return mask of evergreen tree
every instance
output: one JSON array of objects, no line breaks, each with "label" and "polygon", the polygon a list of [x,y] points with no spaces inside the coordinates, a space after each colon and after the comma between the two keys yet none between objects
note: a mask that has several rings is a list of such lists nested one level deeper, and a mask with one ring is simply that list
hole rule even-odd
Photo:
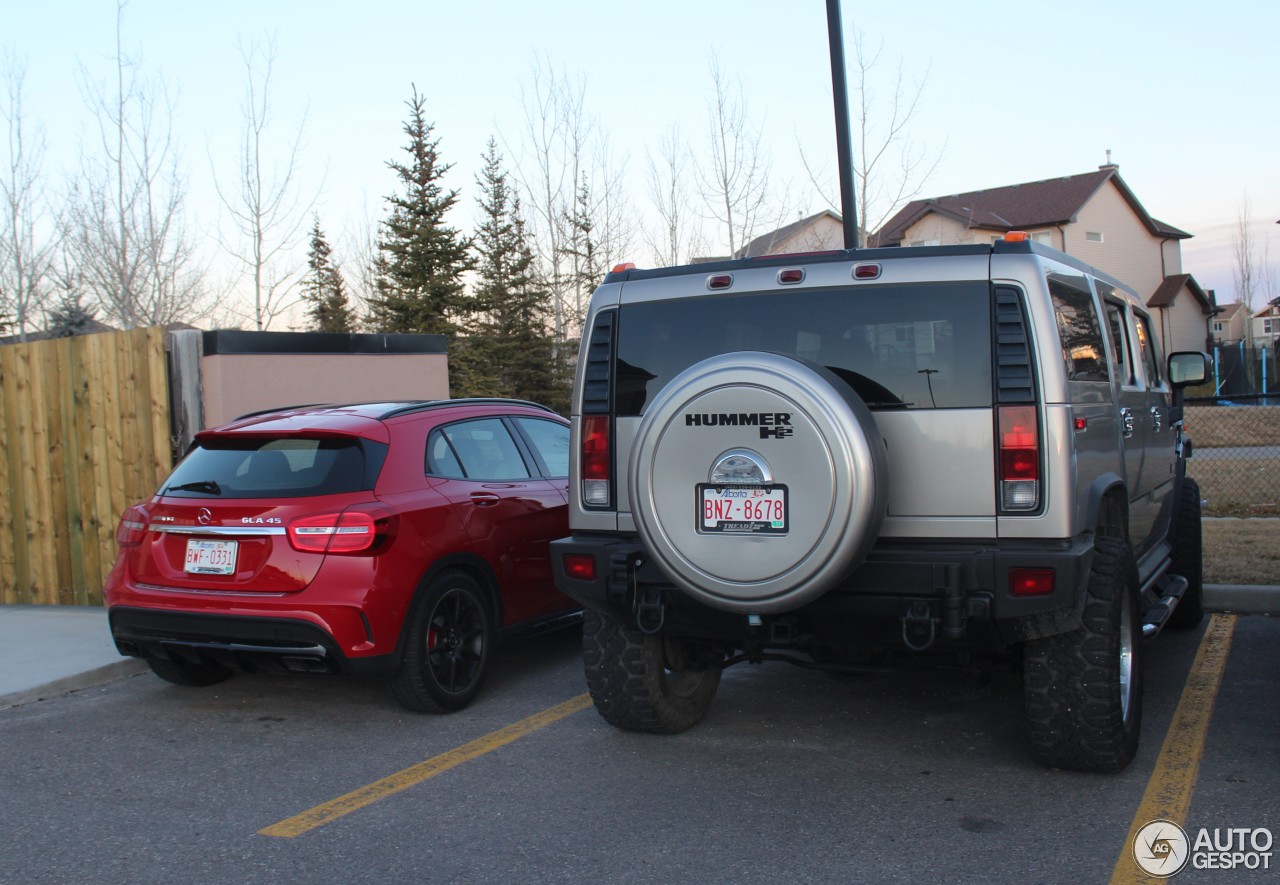
[{"label": "evergreen tree", "polygon": [[518,198],[509,183],[494,139],[490,139],[479,177],[481,222],[474,241],[480,257],[473,299],[474,307],[463,361],[454,360],[473,394],[495,394],[535,400],[564,412],[568,404],[568,388],[560,382],[554,364],[554,341],[548,327],[552,311],[552,293],[539,277]]},{"label": "evergreen tree", "polygon": [[309,327],[311,331],[346,333],[355,331],[356,319],[355,312],[350,304],[340,270],[331,260],[332,251],[320,227],[318,217],[314,221],[308,258],[309,274],[303,279],[303,298],[307,305],[306,313],[310,320]]},{"label": "evergreen tree", "polygon": [[579,329],[584,319],[590,296],[605,274],[601,256],[598,252],[593,219],[592,193],[585,172],[576,190],[573,207],[564,213],[564,221],[568,233],[563,250],[569,268],[568,281],[571,294],[567,311],[569,328]]},{"label": "evergreen tree", "polygon": [[440,139],[432,139],[433,125],[425,122],[423,112],[425,99],[414,90],[412,99],[406,103],[411,113],[403,128],[410,141],[404,149],[409,156],[407,163],[388,162],[402,183],[404,192],[387,197],[390,212],[383,222],[375,261],[376,293],[370,300],[369,326],[376,331],[445,334],[452,337],[470,302],[464,298],[463,274],[473,266],[467,239],[445,223],[445,214],[457,203],[457,191],[443,191],[440,180],[453,164],[442,164],[438,149]]},{"label": "evergreen tree", "polygon": [[56,307],[49,311],[47,318],[47,333],[50,338],[61,338],[87,334],[93,331],[97,327],[96,309],[85,305],[79,292],[67,292]]}]

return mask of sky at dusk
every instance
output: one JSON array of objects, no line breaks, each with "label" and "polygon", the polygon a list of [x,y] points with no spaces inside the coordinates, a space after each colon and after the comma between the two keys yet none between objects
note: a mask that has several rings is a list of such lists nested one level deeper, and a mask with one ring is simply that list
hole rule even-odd
[{"label": "sky at dusk", "polygon": [[[696,151],[705,137],[712,56],[741,89],[771,157],[775,185],[790,192],[791,217],[822,210],[799,156],[833,165],[834,147],[824,1],[658,0],[632,4],[579,0],[441,2],[229,0],[198,4],[168,0],[130,0],[124,10],[122,43],[144,76],[163,78],[176,100],[173,125],[189,184],[188,208],[215,267],[229,266],[214,244],[222,210],[212,182],[234,180],[245,70],[237,45],[275,39],[271,137],[283,152],[304,119],[299,188],[318,195],[315,209],[337,247],[380,218],[397,181],[385,165],[402,153],[405,104],[415,86],[423,96],[444,160],[455,164],[445,183],[462,194],[453,224],[469,231],[476,215],[474,179],[488,138],[496,136],[510,166],[518,162],[531,70],[539,63],[585,83],[586,112],[598,122],[639,214],[649,212],[644,180],[646,153],[676,123]],[[860,29],[868,47],[880,46],[878,97],[884,101],[899,64],[907,79],[927,82],[909,132],[917,147],[941,157],[921,196],[935,196],[1089,172],[1110,159],[1151,215],[1195,235],[1183,244],[1183,266],[1224,303],[1233,299],[1231,244],[1242,202],[1248,196],[1257,239],[1280,264],[1280,113],[1280,67],[1274,59],[1280,4],[1257,2],[1090,3],[866,4],[844,0],[846,42]],[[0,49],[26,64],[26,123],[44,129],[49,187],[59,187],[97,131],[80,83],[114,76],[116,4],[110,0],[3,1]],[[649,260],[638,241],[633,255],[609,256],[609,261]]]}]

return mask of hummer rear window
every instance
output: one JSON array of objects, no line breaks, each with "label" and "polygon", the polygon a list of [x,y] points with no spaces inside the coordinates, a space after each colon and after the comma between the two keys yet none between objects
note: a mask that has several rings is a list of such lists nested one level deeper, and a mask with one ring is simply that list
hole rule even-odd
[{"label": "hummer rear window", "polygon": [[836,290],[770,292],[637,303],[620,309],[614,382],[618,415],[642,415],[646,404],[681,371],[706,358],[728,352],[750,350],[778,352],[816,362],[845,380],[873,409],[987,408],[992,404],[990,286],[984,282],[957,282],[940,284],[873,286]]},{"label": "hummer rear window", "polygon": [[161,488],[162,494],[180,497],[207,498],[242,498],[305,497],[353,492],[372,488],[387,447],[373,441],[350,439],[244,438],[207,440],[196,445],[177,466]]}]

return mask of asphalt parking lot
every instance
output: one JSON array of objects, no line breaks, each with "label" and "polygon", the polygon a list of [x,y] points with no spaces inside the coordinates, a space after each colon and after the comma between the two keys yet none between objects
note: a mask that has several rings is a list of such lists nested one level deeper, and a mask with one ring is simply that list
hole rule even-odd
[{"label": "asphalt parking lot", "polygon": [[[180,689],[146,674],[0,712],[0,882],[25,882],[1083,882],[1138,881],[1127,843],[1137,815],[1152,808],[1148,786],[1169,792],[1165,777],[1190,783],[1183,823],[1193,839],[1198,828],[1280,831],[1280,734],[1276,687],[1280,680],[1280,618],[1218,616],[1218,649],[1225,654],[1220,684],[1208,685],[1195,664],[1206,628],[1164,635],[1148,646],[1145,732],[1138,759],[1120,776],[1047,771],[1030,760],[1024,734],[1018,676],[1012,671],[907,670],[842,680],[777,664],[727,670],[715,707],[702,725],[674,738],[627,734],[608,727],[587,704],[574,631],[511,644],[500,650],[488,688],[473,707],[447,718],[407,714],[380,685],[328,678],[244,675],[209,689]],[[1274,881],[1271,870],[1185,868],[1177,882]],[[1174,723],[1176,710],[1208,725],[1199,742]],[[1169,761],[1161,751],[1171,733],[1184,754]]]}]

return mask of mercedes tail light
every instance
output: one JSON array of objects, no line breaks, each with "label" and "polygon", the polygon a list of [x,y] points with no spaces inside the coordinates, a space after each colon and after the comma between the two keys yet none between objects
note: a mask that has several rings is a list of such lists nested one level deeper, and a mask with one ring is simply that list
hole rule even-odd
[{"label": "mercedes tail light", "polygon": [[291,546],[302,552],[337,554],[367,554],[376,552],[393,531],[396,519],[390,512],[383,509],[365,507],[299,517],[289,523],[287,533]]},{"label": "mercedes tail light", "polygon": [[147,515],[141,506],[135,505],[127,509],[122,516],[116,531],[116,541],[120,547],[131,547],[139,545],[145,536],[147,525]]},{"label": "mercedes tail light", "polygon": [[1001,507],[1005,512],[1032,511],[1039,507],[1041,454],[1036,409],[1032,406],[1003,406],[998,409],[999,467]]}]

